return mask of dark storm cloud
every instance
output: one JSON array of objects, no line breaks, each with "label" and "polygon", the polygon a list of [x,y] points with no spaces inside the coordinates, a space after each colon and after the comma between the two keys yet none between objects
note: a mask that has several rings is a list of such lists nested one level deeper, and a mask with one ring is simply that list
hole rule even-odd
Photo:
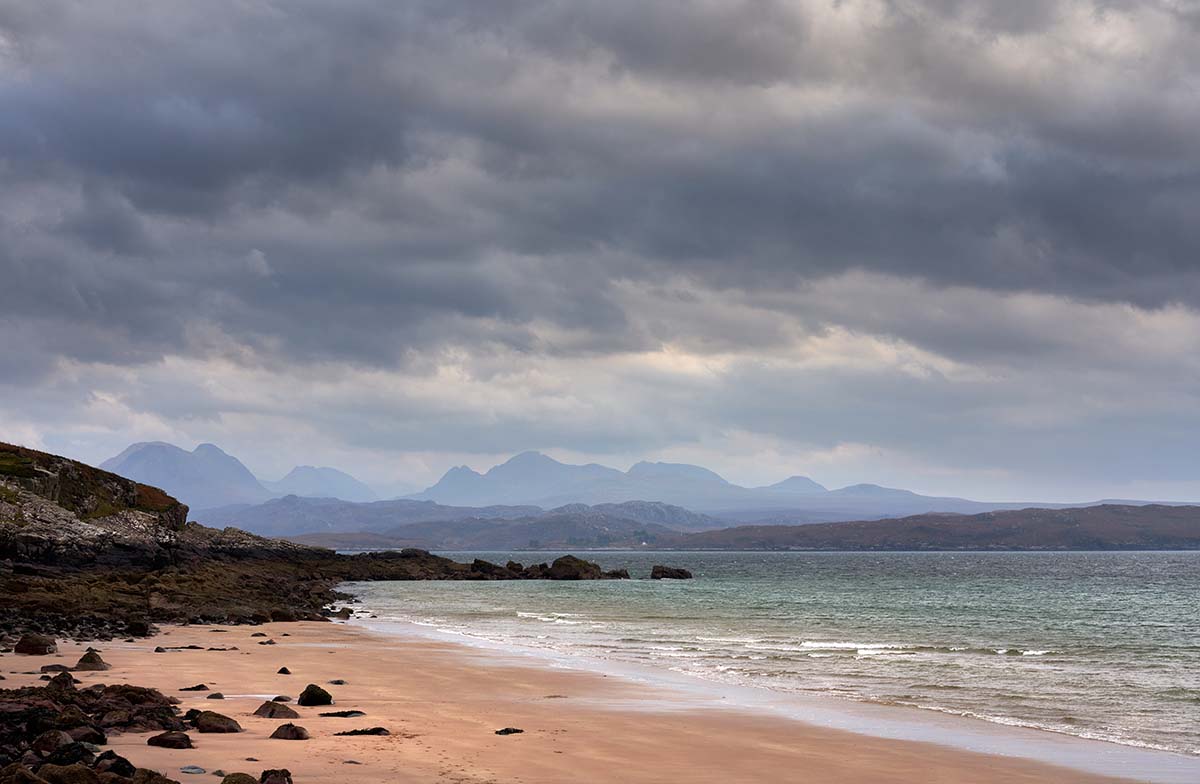
[{"label": "dark storm cloud", "polygon": [[[851,417],[871,404],[842,390],[859,382],[846,373],[807,387],[805,405],[827,406],[828,433],[790,431],[788,412],[733,384],[700,389],[709,403],[684,404],[695,389],[622,376],[628,394],[610,390],[582,417],[569,406],[463,416],[487,402],[413,403],[413,417],[375,426],[298,408],[291,416],[323,421],[344,440],[503,451],[509,442],[608,451],[682,441],[739,427],[827,445],[840,436],[895,445],[932,444],[1022,385],[1064,384],[1059,372],[1153,376],[1184,399],[1195,391],[1192,365],[1165,370],[1173,329],[1192,330],[1200,298],[1200,11],[1192,4],[1111,0],[664,1],[209,2],[0,2],[0,325],[11,339],[0,350],[0,384],[36,386],[70,360],[140,369],[177,357],[295,374],[338,366],[432,378],[449,362],[476,380],[503,380],[513,362],[597,360],[675,345],[702,355],[787,353],[804,337],[841,329],[903,343],[1005,380],[1001,385],[909,376],[894,381],[895,419]],[[196,396],[110,380],[133,408],[169,419],[263,414],[279,401]],[[784,401],[792,377],[747,361],[733,365]],[[1165,405],[1126,425],[1153,441]],[[538,366],[547,377],[575,371]]]}]

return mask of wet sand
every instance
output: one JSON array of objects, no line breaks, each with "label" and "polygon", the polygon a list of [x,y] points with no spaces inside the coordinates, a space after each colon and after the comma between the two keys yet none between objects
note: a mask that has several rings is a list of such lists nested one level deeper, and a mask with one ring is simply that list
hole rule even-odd
[{"label": "wet sand", "polygon": [[[972,753],[928,743],[881,739],[748,712],[686,705],[673,695],[625,680],[587,672],[520,665],[465,647],[393,637],[335,623],[293,623],[251,627],[169,627],[153,639],[97,645],[112,670],[75,674],[83,684],[124,682],[153,687],[182,700],[181,708],[212,709],[238,720],[245,732],[234,734],[192,734],[195,750],[171,750],[146,746],[147,735],[113,735],[110,747],[133,762],[186,782],[214,781],[214,777],[179,773],[185,764],[255,775],[265,768],[290,768],[297,784],[320,782],[495,782],[537,784],[572,782],[827,782],[831,784],[1001,784],[1123,781],[1025,760]],[[308,682],[320,685],[334,695],[334,707],[294,707],[312,738],[306,741],[271,740],[268,736],[284,721],[257,718],[252,711],[275,694],[296,697]],[[5,656],[0,662],[8,688],[38,682],[36,676],[9,674],[51,663],[73,664],[87,645],[60,644],[61,658]],[[390,736],[336,737],[334,732],[379,726],[390,729]],[[238,647],[235,651],[188,650],[153,653],[154,646]],[[200,682],[225,695],[225,700],[206,700],[206,692],[180,692]],[[359,718],[321,718],[319,712],[352,709],[367,713]],[[521,727],[522,734],[496,736],[495,729]],[[254,632],[266,632],[276,645],[261,645]],[[275,674],[286,665],[292,675]]]}]

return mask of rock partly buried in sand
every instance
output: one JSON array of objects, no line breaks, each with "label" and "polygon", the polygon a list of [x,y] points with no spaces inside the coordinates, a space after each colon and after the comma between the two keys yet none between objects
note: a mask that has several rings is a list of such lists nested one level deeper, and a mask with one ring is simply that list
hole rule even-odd
[{"label": "rock partly buried in sand", "polygon": [[201,767],[193,765],[188,765],[180,768],[180,773],[191,774],[202,774],[207,773],[205,769]]},{"label": "rock partly buried in sand", "polygon": [[286,705],[272,701],[265,702],[253,712],[255,716],[272,719],[284,719],[299,718],[299,714],[291,708]]},{"label": "rock partly buried in sand", "polygon": [[206,696],[206,699],[213,700],[221,700],[225,699],[223,694],[219,692],[214,692]]},{"label": "rock partly buried in sand", "polygon": [[46,655],[58,652],[55,640],[51,637],[39,634],[27,634],[21,637],[14,648],[14,652],[18,654],[31,655]]},{"label": "rock partly buried in sand", "polygon": [[277,670],[277,674],[286,675],[290,675],[291,671],[285,666]]},{"label": "rock partly buried in sand", "polygon": [[169,731],[150,737],[147,741],[147,745],[172,749],[190,749],[194,747],[191,740],[190,736],[183,732],[173,731]]},{"label": "rock partly buried in sand", "polygon": [[250,635],[253,638],[263,637],[267,637],[268,635],[266,633],[262,632],[255,632]]},{"label": "rock partly buried in sand", "polygon": [[270,736],[271,739],[294,740],[308,740],[310,736],[306,729],[292,723],[286,723],[279,726]]},{"label": "rock partly buried in sand", "polygon": [[343,679],[334,679],[327,682],[331,685],[346,685],[348,682]]},{"label": "rock partly buried in sand", "polygon": [[50,664],[48,665],[44,665],[39,668],[41,673],[55,673],[68,672],[72,669],[66,665],[60,664]]},{"label": "rock partly buried in sand", "polygon": [[357,710],[343,710],[345,711],[323,712],[318,715],[321,717],[328,717],[347,718],[358,717],[366,715],[363,711]]},{"label": "rock partly buried in sand", "polygon": [[178,690],[181,691],[186,691],[190,692],[195,691],[208,691],[209,687],[204,684],[199,684],[189,687],[183,687]]},{"label": "rock partly buried in sand", "polygon": [[239,772],[225,775],[219,784],[259,784],[258,780],[248,774]]},{"label": "rock partly buried in sand", "polygon": [[276,645],[276,642],[272,639],[268,639],[259,642],[258,645]]},{"label": "rock partly buried in sand", "polygon": [[333,702],[332,696],[326,690],[315,684],[308,684],[298,698],[298,704],[302,706],[312,706],[331,705]]},{"label": "rock partly buried in sand", "polygon": [[288,696],[282,695],[278,695],[272,698],[272,702],[285,703],[289,703],[293,700]]},{"label": "rock partly buried in sand", "polygon": [[203,711],[195,717],[194,722],[197,730],[202,733],[234,733],[241,732],[242,728],[234,719],[212,711]]},{"label": "rock partly buried in sand", "polygon": [[495,734],[505,736],[515,734],[520,734],[525,731],[522,729],[511,727],[506,727],[495,731]]},{"label": "rock partly buried in sand", "polygon": [[77,671],[105,671],[111,669],[111,665],[105,662],[96,651],[88,651],[78,661],[74,669]]},{"label": "rock partly buried in sand", "polygon": [[655,580],[662,579],[692,579],[693,575],[689,570],[681,568],[675,568],[662,565],[653,565],[650,578]]},{"label": "rock partly buried in sand", "polygon": [[291,774],[288,769],[271,769],[262,771],[259,780],[259,784],[293,784]]},{"label": "rock partly buried in sand", "polygon": [[338,736],[386,736],[391,734],[386,728],[380,727],[371,727],[373,728],[357,729],[334,733]]}]

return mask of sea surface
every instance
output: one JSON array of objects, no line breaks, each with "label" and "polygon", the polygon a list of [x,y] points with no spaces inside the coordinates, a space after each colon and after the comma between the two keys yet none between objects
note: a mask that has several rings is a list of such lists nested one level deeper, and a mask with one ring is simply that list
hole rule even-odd
[{"label": "sea surface", "polygon": [[[683,553],[587,553],[606,568],[628,568],[635,578],[647,576],[654,562],[686,567],[695,573],[694,581],[631,580],[566,583],[552,581],[355,583],[351,589],[379,619],[411,622],[448,634],[566,657],[643,665],[706,681],[788,693],[830,695],[850,700],[906,706],[1186,755],[1200,755],[1200,553]],[[560,553],[445,553],[459,560],[481,557],[501,564],[510,559],[528,563],[551,560]]]}]

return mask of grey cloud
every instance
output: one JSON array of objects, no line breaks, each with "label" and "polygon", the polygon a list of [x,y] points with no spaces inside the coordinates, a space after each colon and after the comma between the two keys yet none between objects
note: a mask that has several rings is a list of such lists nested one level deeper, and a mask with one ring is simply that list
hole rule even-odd
[{"label": "grey cloud", "polygon": [[[170,357],[216,357],[279,371],[336,366],[432,375],[449,354],[503,384],[503,369],[487,359],[564,361],[681,346],[702,354],[785,354],[798,335],[842,327],[901,341],[991,372],[1019,370],[1031,384],[1061,383],[1057,368],[1112,374],[1163,373],[1162,387],[1189,390],[1194,366],[1166,370],[1159,355],[1113,359],[1081,337],[1069,311],[1028,324],[999,295],[1027,292],[1078,304],[1200,308],[1200,103],[1200,24],[1195,10],[1168,2],[904,0],[883,3],[746,0],[656,3],[559,1],[287,3],[0,2],[0,321],[21,343],[0,348],[0,369],[10,382],[43,383],[62,359],[144,369]],[[659,416],[608,415],[630,425],[601,427],[528,412],[489,428],[452,410],[362,431],[361,439],[433,446],[438,437],[497,451],[524,432],[533,443],[611,451],[709,437],[739,426],[804,439],[769,402],[711,392],[711,408],[680,406],[680,419],[660,415],[678,392],[638,390]],[[897,444],[916,441],[918,424],[946,433],[912,411],[954,409],[963,423],[1004,386],[908,381],[891,389],[894,416],[842,391],[845,378],[812,387],[806,403],[874,412],[854,420],[828,413],[829,432]],[[135,406],[169,417],[219,417],[221,403],[183,397],[168,407],[150,390],[129,394]],[[885,290],[830,286],[857,273],[877,276]],[[1128,426],[1153,440],[1158,412]]]}]

